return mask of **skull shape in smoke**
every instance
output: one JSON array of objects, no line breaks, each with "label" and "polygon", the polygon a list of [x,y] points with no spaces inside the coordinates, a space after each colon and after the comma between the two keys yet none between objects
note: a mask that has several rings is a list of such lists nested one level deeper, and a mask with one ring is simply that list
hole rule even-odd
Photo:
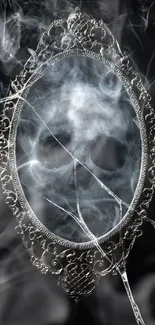
[{"label": "skull shape in smoke", "polygon": [[[80,212],[89,228],[97,238],[109,232],[120,221],[127,210],[127,206],[131,201],[136,187],[139,174],[140,158],[140,137],[137,119],[130,100],[118,79],[102,63],[83,57],[71,57],[57,63],[56,68],[50,70],[33,86],[27,98],[37,112],[38,116],[29,112],[29,106],[25,104],[22,111],[18,130],[19,148],[22,155],[18,162],[19,175],[27,197],[33,210],[45,226],[58,236],[76,242],[88,241],[87,237],[82,231],[68,212],[73,212],[76,216]],[[74,13],[69,19],[68,24],[70,29],[74,29],[74,21],[78,19],[78,14]],[[125,202],[121,210],[115,195]],[[29,118],[31,113],[31,122]]]}]

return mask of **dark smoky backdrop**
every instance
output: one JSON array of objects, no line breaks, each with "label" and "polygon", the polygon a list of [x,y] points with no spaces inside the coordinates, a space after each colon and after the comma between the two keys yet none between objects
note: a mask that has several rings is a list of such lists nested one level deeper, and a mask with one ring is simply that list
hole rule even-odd
[{"label": "dark smoky backdrop", "polygon": [[[79,323],[109,325],[134,325],[135,322],[129,302],[119,277],[109,275],[101,279],[97,288],[88,298],[76,303],[68,298],[57,284],[57,279],[50,274],[42,275],[36,268],[32,266],[21,240],[17,235],[15,229],[16,223],[4,200],[1,188],[0,190],[0,319],[0,325],[70,325]],[[53,19],[65,18],[78,6],[85,12],[96,18],[104,20],[120,43],[122,49],[129,53],[144,81],[152,97],[152,102],[155,106],[155,98],[154,94],[155,84],[155,1],[149,0],[103,0],[99,1],[85,0],[80,1],[58,0],[0,0],[0,98],[7,96],[10,82],[20,71],[32,52],[36,47],[41,36]],[[155,325],[155,229],[147,222],[143,228],[143,236],[138,239],[128,258],[127,269],[130,283],[136,301],[147,325]],[[155,220],[154,210],[155,206],[153,201],[148,212],[148,217]]]}]

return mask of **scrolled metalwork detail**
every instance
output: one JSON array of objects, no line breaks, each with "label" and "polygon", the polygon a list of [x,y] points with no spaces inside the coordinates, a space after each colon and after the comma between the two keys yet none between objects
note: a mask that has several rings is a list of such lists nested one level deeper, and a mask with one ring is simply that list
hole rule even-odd
[{"label": "scrolled metalwork detail", "polygon": [[[11,84],[9,97],[4,106],[3,112],[0,116],[0,171],[2,188],[5,196],[5,202],[8,204],[17,220],[17,232],[22,238],[24,244],[31,258],[32,263],[43,273],[50,272],[57,275],[62,286],[66,293],[77,299],[90,294],[99,282],[100,277],[108,273],[117,269],[122,260],[127,258],[136,238],[142,235],[141,227],[147,215],[147,211],[154,194],[155,182],[155,114],[151,104],[151,99],[145,88],[139,75],[134,70],[126,53],[122,53],[117,41],[103,21],[98,21],[91,19],[88,15],[76,12],[69,16],[67,20],[59,20],[52,23],[42,37],[35,52],[34,52],[26,63],[22,71]],[[31,86],[33,80],[38,77],[38,70],[43,74],[47,61],[52,58],[59,59],[78,53],[82,53],[86,56],[90,55],[91,50],[91,56],[107,63],[121,79],[129,94],[135,93],[133,100],[134,104],[143,107],[143,117],[146,125],[147,133],[147,139],[145,139],[146,149],[144,153],[145,158],[146,181],[141,192],[141,203],[138,202],[137,209],[131,212],[131,218],[123,225],[122,229],[118,229],[116,234],[111,238],[107,238],[106,242],[101,243],[105,256],[101,255],[95,246],[89,249],[81,248],[78,250],[73,247],[68,248],[57,240],[49,238],[34,222],[28,209],[24,209],[17,190],[15,176],[12,172],[11,166],[12,152],[14,144],[10,140],[11,128],[10,126],[14,118],[14,113],[17,109],[24,92]],[[125,246],[123,256],[117,258],[116,251],[120,250],[125,242]],[[150,157],[149,168],[147,165],[148,161],[148,157]]]}]

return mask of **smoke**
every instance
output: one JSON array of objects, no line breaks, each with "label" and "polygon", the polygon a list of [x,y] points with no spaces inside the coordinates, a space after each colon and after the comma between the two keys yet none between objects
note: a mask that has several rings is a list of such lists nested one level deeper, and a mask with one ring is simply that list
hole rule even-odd
[{"label": "smoke", "polygon": [[[131,308],[127,297],[124,292],[120,292],[117,288],[118,284],[118,279],[116,279],[114,287],[114,281],[111,282],[110,276],[102,279],[100,286],[97,289],[97,300],[98,302],[95,315],[96,319],[99,323],[105,324],[116,325],[122,324],[131,325],[135,324]],[[133,292],[135,300],[138,304],[147,325],[153,325],[155,320],[154,307],[154,298],[155,282],[155,278],[153,274],[149,274],[140,280],[138,282],[133,288]],[[91,310],[91,303],[90,308]]]},{"label": "smoke", "polygon": [[15,324],[19,325],[44,324],[64,324],[70,316],[70,306],[67,297],[57,285],[55,277],[48,275],[44,276],[31,265],[29,258],[21,241],[17,237],[15,229],[16,223],[11,212],[4,203],[2,194],[0,191],[0,203],[1,207],[0,216],[0,292],[0,298],[1,302],[0,307],[0,323],[3,325],[10,325]]},{"label": "smoke", "polygon": [[[67,320],[70,314],[70,309],[67,298],[57,286],[54,280],[45,276],[44,277],[31,266],[29,261],[25,257],[24,247],[17,246],[9,252],[5,251],[5,256],[1,249],[1,260],[0,281],[0,295],[1,299],[0,314],[1,324],[26,324],[24,325],[31,324],[64,324]],[[6,258],[2,259],[3,254]]]},{"label": "smoke", "polygon": [[1,11],[0,20],[0,57],[1,71],[7,75],[13,78],[20,72],[29,56],[29,48],[35,50],[38,43],[43,33],[47,28],[50,24],[53,19],[63,18],[74,10],[75,6],[66,0],[65,1],[59,0],[33,1],[33,5],[31,1],[23,1],[7,0],[0,3],[0,13]]},{"label": "smoke", "polygon": [[[61,61],[48,69],[44,76],[33,85],[26,100],[30,104],[24,103],[20,116],[17,138],[20,146],[17,146],[19,159],[17,161],[20,179],[32,208],[45,226],[53,232],[62,237],[70,240],[80,242],[88,239],[84,234],[82,235],[78,225],[73,221],[66,214],[50,204],[49,200],[66,210],[77,214],[77,199],[76,195],[74,165],[73,157],[79,160],[76,173],[79,203],[84,220],[95,236],[100,237],[113,228],[121,219],[118,202],[107,191],[103,189],[93,176],[95,175],[101,181],[116,195],[129,205],[133,197],[139,174],[141,153],[140,136],[137,117],[127,93],[120,82],[108,68],[103,64],[94,60],[76,56]],[[123,214],[128,210],[124,205]],[[85,169],[86,165],[89,170]]]},{"label": "smoke", "polygon": [[[82,214],[86,223],[95,236],[99,237],[113,228],[127,211],[127,207],[123,205],[122,216],[118,202],[105,190],[100,185],[93,176],[102,182],[123,201],[130,205],[136,187],[139,175],[141,150],[139,124],[131,102],[124,88],[114,75],[102,64],[93,60],[80,57],[76,57],[69,59],[65,59],[49,69],[44,76],[33,85],[26,99],[28,103],[23,105],[18,128],[17,143],[17,161],[19,174],[25,194],[33,210],[44,225],[54,233],[64,238],[77,242],[86,242],[88,238],[74,220],[65,212],[54,206],[49,201],[54,202],[65,210],[77,213],[77,190],[75,186],[74,163],[71,154],[81,162],[77,164],[76,173],[79,200]],[[13,246],[5,257],[1,265],[0,286],[0,293],[3,301],[1,305],[0,314],[2,324],[23,324],[64,323],[69,316],[70,311],[67,299],[56,287],[54,280],[47,277],[43,277],[31,267],[18,241],[17,248]],[[0,22],[0,68],[5,76],[1,75],[0,86],[1,97],[6,97],[8,90],[8,79],[13,78],[23,67],[27,59],[36,47],[41,36],[53,19],[66,18],[74,9],[79,2],[61,1],[48,1],[41,1],[20,1],[5,1],[2,6]],[[81,8],[93,17],[104,18],[121,45],[123,31],[129,14],[125,7],[121,9],[120,1],[88,1],[88,3],[81,2]],[[129,317],[127,297],[115,293],[105,279],[105,301],[109,299],[113,307],[109,307],[106,303],[100,306],[100,313],[107,310],[108,316],[101,317],[101,321],[117,324],[123,323],[130,325],[134,323],[133,318],[129,323]],[[16,240],[14,229],[15,224],[8,211],[2,209],[0,226],[1,232],[1,245],[11,247]],[[142,282],[139,293],[135,293],[135,297],[141,308],[148,325],[153,325],[153,320],[150,315],[149,300],[152,282]],[[151,6],[146,18],[142,17],[140,25],[141,30],[146,31],[153,11]],[[135,37],[137,43],[143,45],[141,39],[136,32],[135,26],[131,23],[127,28]],[[134,56],[135,48],[129,46],[127,37],[124,48]],[[150,288],[145,296],[145,291],[141,294],[143,288]],[[99,298],[100,302],[104,301],[103,292]],[[31,105],[36,110],[39,116],[32,110]],[[116,316],[111,320],[112,312]]]}]

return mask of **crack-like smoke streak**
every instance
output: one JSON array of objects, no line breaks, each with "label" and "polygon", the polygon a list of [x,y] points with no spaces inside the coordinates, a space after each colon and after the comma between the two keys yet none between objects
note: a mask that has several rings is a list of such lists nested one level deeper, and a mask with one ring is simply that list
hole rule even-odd
[{"label": "crack-like smoke streak", "polygon": [[[121,215],[122,216],[123,215],[122,207],[126,208],[127,210],[129,202],[130,198],[127,199],[128,203],[127,205],[125,202],[125,200],[117,194],[114,194],[114,190],[111,190],[108,185],[105,184],[105,182],[101,181],[100,177],[96,175],[96,171],[91,168],[96,165],[92,164],[94,163],[89,163],[89,167],[86,162],[82,162],[81,159],[79,159],[77,155],[81,155],[82,151],[78,153],[77,149],[74,154],[72,153],[70,149],[62,144],[62,140],[61,143],[58,138],[54,133],[56,133],[59,132],[59,129],[56,131],[57,126],[57,122],[58,124],[63,123],[63,119],[62,118],[58,120],[56,120],[54,128],[54,131],[51,131],[51,128],[49,124],[52,119],[54,122],[54,115],[56,111],[56,105],[60,106],[61,108],[61,105],[65,105],[63,104],[63,100],[66,106],[67,104],[66,100],[70,101],[69,97],[70,95],[69,93],[68,96],[68,100],[67,98],[68,88],[70,86],[67,86],[67,88],[64,89],[62,93],[62,102],[59,103],[54,99],[55,103],[53,106],[53,113],[51,108],[51,112],[50,110],[50,99],[51,101],[50,97],[47,103],[45,102],[47,101],[45,98],[45,101],[43,105],[45,106],[44,111],[45,109],[44,120],[42,116],[42,114],[43,110],[39,112],[37,108],[36,109],[37,101],[38,100],[32,100],[32,98],[28,101],[19,96],[20,100],[25,102],[28,106],[31,105],[31,108],[42,124],[48,131],[49,135],[52,135],[51,142],[53,138],[60,146],[60,147],[64,149],[64,150],[73,161],[73,163],[75,158],[76,160],[78,165],[80,165],[76,167],[82,166],[80,167],[84,168],[82,169],[87,171],[88,175],[91,175],[92,179],[97,182],[100,188],[103,188],[103,191],[107,192],[108,196],[112,198],[116,201],[119,206],[119,212]],[[33,149],[32,156],[31,156],[29,161],[30,163],[30,168],[32,174],[33,172],[31,169],[34,165],[35,170],[35,172],[34,177],[38,179],[40,182],[40,184],[44,182],[43,178],[41,175],[44,170],[42,166],[44,165],[43,159],[44,153],[40,151],[44,145],[45,147],[47,143],[41,140],[40,142],[40,135],[36,135],[36,141],[30,138],[30,145]],[[80,136],[81,138],[80,132],[81,132],[83,132],[82,129],[80,130],[80,118],[81,120],[80,114],[82,114],[82,109],[80,109],[78,114],[78,110],[76,108],[76,102],[74,99],[74,94],[75,96],[80,96],[81,92],[81,86],[76,86],[74,91],[74,86],[73,89],[73,98],[71,98],[71,105],[75,106],[75,114],[70,108],[68,115],[71,122],[75,124],[74,128],[79,128],[79,131],[76,132],[75,137],[75,146],[80,146]],[[88,128],[87,135],[86,135],[89,141],[94,138],[96,133],[94,135],[94,131],[97,132],[99,132],[98,131],[93,128],[95,128],[97,127],[97,123],[98,123],[97,119],[95,116],[96,113],[92,111],[92,118],[88,113],[88,118],[89,118],[91,123],[92,123],[91,120],[94,115],[94,121],[92,125],[93,129],[91,129],[91,125],[90,128],[90,132]],[[50,149],[51,151],[51,156],[48,158],[51,166],[47,167],[50,169],[46,169],[48,174],[51,173],[51,177],[56,171],[55,166],[51,164],[55,163],[54,156],[52,156],[52,149]],[[105,146],[106,144],[100,142],[100,140],[99,140],[95,150],[97,151],[93,151],[92,151],[93,156],[92,157],[93,160],[97,158],[96,157],[100,154],[98,152],[100,144]],[[24,114],[23,118],[23,122],[22,121],[22,115],[21,118],[21,124],[22,122],[23,124],[23,126],[27,124],[27,125],[29,129],[28,123],[27,116],[26,118],[27,107],[25,106],[23,110],[23,114]],[[88,90],[86,87],[86,96],[84,93],[82,96],[80,101],[81,103],[81,107],[83,106],[88,99],[87,98],[87,92],[89,91],[89,87]],[[25,142],[23,142],[23,141],[27,141],[25,137],[26,135],[26,132],[22,140],[22,132],[20,137],[20,135],[19,134],[19,138],[21,138],[21,144],[24,149],[24,151],[27,150],[27,145],[25,147]],[[26,163],[21,161],[21,162],[18,163],[18,168],[20,172],[20,175],[22,175],[21,172],[22,166],[24,169],[27,165],[28,167],[28,162]],[[132,177],[132,175],[129,181],[131,181],[131,188],[134,194],[135,186],[134,184],[137,176],[135,178],[134,176]],[[119,123],[119,119],[117,123],[117,120],[116,123],[114,122],[113,134],[114,138],[116,133],[117,135],[117,129],[120,122]],[[117,87],[116,90],[114,88],[113,93],[112,93],[110,89],[108,90],[109,92],[109,97],[112,94],[114,95],[116,91],[116,98],[117,96],[119,97],[119,93],[121,88],[118,88],[118,95],[117,94]],[[41,132],[41,139],[48,138],[47,132],[43,130],[44,131],[40,131],[39,130],[39,134]],[[38,93],[39,95],[39,100],[43,101],[42,102],[43,104],[44,96],[43,98],[41,92],[38,92],[36,93],[38,97]],[[109,113],[111,109],[109,105],[107,108],[107,112],[106,114],[108,119],[110,115],[111,116],[108,112],[109,110]],[[107,90],[104,85],[104,80],[102,81],[101,79],[101,85],[106,93]],[[61,132],[64,132],[65,129],[67,125],[68,128],[70,126],[66,124],[66,126],[62,124],[63,130],[60,129],[60,133]],[[111,167],[113,171],[114,168],[116,168],[113,162],[115,160],[111,160],[111,164],[110,169]],[[33,119],[33,124],[36,123],[36,126],[41,124],[37,121],[35,123],[35,119],[33,116],[32,121]],[[62,173],[64,167],[62,166],[61,168],[57,169],[57,173],[58,171],[59,170],[61,174]],[[106,125],[105,131],[107,134],[108,137],[109,135],[109,131]],[[104,165],[106,164],[107,166],[108,162],[106,155]],[[58,156],[57,152],[56,154],[56,158],[55,159],[59,159],[57,158],[63,159],[63,156],[62,158]],[[101,168],[105,168],[103,167],[99,168],[97,173],[100,174],[101,172]],[[99,105],[98,109],[99,110],[102,103],[97,104]],[[54,75],[56,79],[57,77],[57,73],[55,73]],[[89,110],[89,101],[87,105],[87,102],[86,104]],[[83,112],[84,119],[85,117],[86,112]],[[36,180],[34,179],[34,182],[36,185],[37,186]],[[118,141],[121,141],[119,140],[121,136],[121,135],[118,137]],[[111,153],[109,152],[109,155],[113,154],[113,150]],[[96,200],[98,198],[94,196],[94,200]],[[107,145],[107,150],[109,151],[108,144]],[[65,107],[64,108],[64,113],[65,111],[67,106]],[[37,157],[34,153],[35,150],[37,155]],[[132,183],[132,179],[134,180],[133,186]],[[126,167],[130,170],[130,166],[128,167],[128,166]],[[33,107],[31,103],[30,105],[30,100],[32,104],[33,102]],[[135,125],[137,125],[137,123],[135,120]],[[37,172],[36,174],[38,168],[39,175]],[[43,126],[38,126],[41,127],[41,130],[42,130],[42,127]],[[101,125],[101,129],[104,128]],[[37,142],[41,144],[37,145]],[[132,146],[130,150],[134,150],[132,148]],[[66,169],[67,172],[69,172],[69,169],[68,170]],[[98,112],[98,114],[101,114],[99,111]],[[93,152],[96,154],[94,156]],[[68,165],[68,169],[69,167],[71,165]],[[106,103],[105,101],[105,105],[107,105]],[[62,108],[62,112],[63,114],[63,110]],[[121,129],[119,132],[121,133]],[[32,143],[34,144],[31,145],[31,142]],[[38,145],[38,149],[34,149],[37,148]],[[81,150],[83,150],[82,148],[81,146]],[[32,149],[28,149],[28,150],[32,150]],[[34,164],[36,163],[36,167]],[[73,169],[74,171],[74,167],[73,165]],[[114,158],[111,159],[115,159],[115,156]],[[66,181],[68,182],[67,178]],[[92,90],[95,91],[95,90],[96,89]],[[55,95],[54,94],[53,99],[54,97]],[[97,99],[97,97],[94,98]],[[100,132],[101,134],[102,130]],[[109,144],[110,146],[112,145],[110,144]],[[136,169],[138,167],[137,165]],[[130,174],[131,171],[129,171]],[[48,79],[50,76],[49,74],[49,76]],[[65,93],[65,98],[64,96]],[[103,124],[104,126],[104,121]],[[116,144],[117,146],[117,141]],[[79,169],[78,172],[79,174]],[[80,190],[81,192],[81,187]],[[35,103],[35,107],[34,105]],[[46,119],[46,123],[45,121]],[[42,155],[42,159],[41,157]],[[40,169],[40,173],[39,171]]]},{"label": "crack-like smoke streak", "polygon": [[[97,176],[90,171],[88,167],[81,162],[77,157],[73,156],[71,152],[62,144],[49,128],[38,113],[36,111],[29,102],[24,99],[24,101],[28,104],[39,118],[44,125],[48,130],[52,136],[66,152],[70,155],[73,160],[74,164],[74,172],[76,188],[76,195],[77,193],[77,188],[76,171],[76,163],[78,163],[84,167],[95,179],[104,190],[108,192],[109,195],[115,199],[120,206],[120,214],[122,217],[122,204],[128,207],[128,204],[126,203],[122,200],[107,187],[104,183],[99,180]],[[79,199],[77,196],[78,204],[78,211],[79,209]],[[18,98],[23,100],[23,99],[24,98],[20,97]],[[81,214],[80,212],[79,214]]]},{"label": "crack-like smoke streak", "polygon": [[[101,254],[102,257],[105,258],[111,263],[111,260],[107,256],[101,247],[98,243],[97,238],[92,234],[84,221],[80,208],[80,206],[78,194],[77,179],[76,174],[76,164],[77,162],[83,165],[83,167],[87,169],[90,172],[87,167],[80,162],[77,158],[72,155],[54,135],[39,115],[39,117],[42,122],[55,139],[71,156],[74,162],[74,175],[76,196],[76,200],[78,215],[78,217],[76,216],[72,213],[66,210],[47,198],[43,196],[45,200],[56,206],[60,209],[61,209],[71,217],[77,222],[88,237],[91,241],[92,240],[95,246]],[[124,268],[114,265],[112,261],[113,266],[119,273],[122,279],[126,291],[131,304],[136,321],[138,325],[145,325],[138,307],[134,300],[129,284],[126,271],[125,265],[122,267]],[[120,205],[120,220],[122,216],[122,201],[110,191],[110,195],[116,199],[117,199]],[[99,181],[97,177],[91,173],[95,178],[98,181],[102,188],[106,189],[109,194],[109,190],[100,180]],[[30,107],[34,110],[34,108],[24,99]],[[38,114],[35,110],[35,112],[38,117]],[[127,204],[123,202],[123,204],[125,204],[126,205]]]},{"label": "crack-like smoke streak", "polygon": [[[88,228],[87,224],[85,222],[81,211],[80,202],[80,198],[78,190],[77,173],[77,164],[80,164],[93,178],[100,186],[104,190],[109,193],[109,198],[106,199],[102,198],[102,203],[105,199],[108,203],[113,202],[113,198],[118,203],[119,207],[119,217],[121,221],[123,215],[122,206],[129,208],[129,204],[124,201],[100,180],[101,179],[94,174],[83,162],[70,152],[59,140],[50,129],[46,123],[29,102],[24,98],[22,98],[22,93],[24,89],[24,91],[33,85],[29,79],[27,83],[21,91],[18,91],[13,95],[0,99],[0,103],[4,103],[13,99],[18,98],[29,105],[32,109],[48,130],[52,136],[56,141],[68,154],[72,158],[73,162],[73,171],[75,187],[76,197],[76,204],[78,216],[64,208],[59,205],[45,196],[44,197],[45,200],[61,209],[77,222],[84,232],[85,232],[89,239],[93,241],[96,247],[102,254],[105,259],[105,254],[98,243],[98,240]],[[3,62],[6,71],[10,72],[13,67],[8,65],[8,61],[10,61],[15,58],[16,63],[22,66],[21,60],[17,58],[16,55],[20,46],[19,42],[21,35],[20,26],[19,22],[28,26],[32,26],[32,25],[37,27],[38,23],[38,19],[30,18],[29,16],[25,17],[19,9],[16,15],[8,19],[6,25],[4,22],[4,31],[2,34],[2,47],[7,54],[7,56],[3,55],[5,54],[2,50],[0,57]],[[136,318],[137,324],[144,324],[137,306],[134,301],[129,287],[128,280],[126,274],[126,270],[117,269],[121,276],[130,301]],[[15,37],[12,41],[16,46],[7,47],[8,42],[6,42],[9,36],[7,26],[12,20],[17,22],[17,33],[18,31],[17,43]],[[35,164],[39,160],[32,160],[18,166],[18,171],[20,171],[24,168],[30,164]],[[145,20],[143,17],[144,26],[145,31],[148,26],[148,21],[151,8],[152,8],[153,3],[148,10],[147,15]],[[46,28],[46,23],[44,22],[39,24],[40,35]],[[139,43],[141,43],[141,40],[134,30],[134,27],[131,23],[130,27]],[[103,10],[103,5],[105,10],[108,6],[107,1],[103,2],[105,3],[100,2],[101,13]],[[112,2],[112,7],[114,8],[114,12],[115,16],[118,8],[118,3],[117,5]],[[54,8],[53,15],[55,16],[57,11],[55,3],[51,8]],[[51,7],[48,1],[44,3],[48,10]],[[117,12],[116,20],[119,19],[119,13]],[[66,9],[63,11],[62,15],[66,15]],[[154,225],[155,223],[152,219],[151,223]],[[123,19],[125,19],[125,14],[123,14]],[[133,193],[135,189],[133,184]],[[147,222],[150,219],[145,218]],[[120,32],[121,30],[121,23],[120,25]],[[38,193],[39,196],[43,194]],[[67,0],[65,4],[68,4]],[[29,186],[26,183],[25,186]],[[7,19],[4,17],[5,21]],[[143,44],[140,45],[143,47]],[[69,10],[71,11],[71,7]],[[33,54],[35,54],[34,50]],[[7,62],[5,61],[7,58]],[[40,69],[40,65],[38,69]]]}]

